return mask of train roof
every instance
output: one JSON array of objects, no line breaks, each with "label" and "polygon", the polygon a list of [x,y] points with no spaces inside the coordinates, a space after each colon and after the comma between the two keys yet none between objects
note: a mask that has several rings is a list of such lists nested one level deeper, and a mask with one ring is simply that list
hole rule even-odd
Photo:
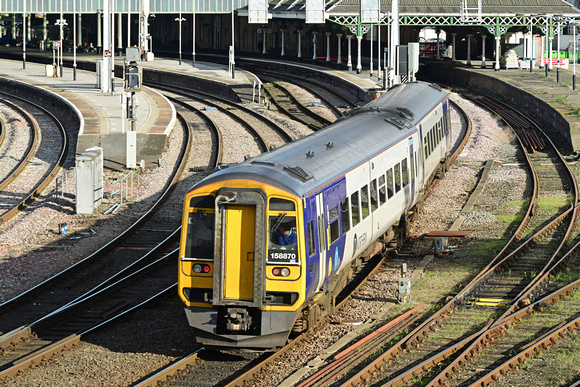
[{"label": "train roof", "polygon": [[321,130],[292,143],[237,164],[230,164],[225,168],[212,174],[195,185],[194,190],[204,185],[224,180],[237,179],[255,180],[278,187],[298,196],[303,197],[317,190],[412,134],[416,129],[417,123],[448,95],[436,85],[422,82],[413,82],[396,86],[380,97],[361,108],[357,109],[346,117]]}]

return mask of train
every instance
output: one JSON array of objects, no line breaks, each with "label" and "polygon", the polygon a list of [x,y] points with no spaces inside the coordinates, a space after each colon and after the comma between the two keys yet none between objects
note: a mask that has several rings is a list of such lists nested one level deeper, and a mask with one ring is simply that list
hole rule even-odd
[{"label": "train", "polygon": [[323,317],[333,313],[336,297],[352,277],[363,260],[383,249],[394,248],[408,235],[410,217],[422,209],[426,190],[430,183],[448,169],[451,138],[449,94],[438,85],[417,81],[394,86],[381,96],[323,129],[301,139],[242,162],[223,166],[193,186],[184,201],[179,257],[178,291],[197,342],[207,347],[271,349],[285,345],[291,336],[311,329]]}]

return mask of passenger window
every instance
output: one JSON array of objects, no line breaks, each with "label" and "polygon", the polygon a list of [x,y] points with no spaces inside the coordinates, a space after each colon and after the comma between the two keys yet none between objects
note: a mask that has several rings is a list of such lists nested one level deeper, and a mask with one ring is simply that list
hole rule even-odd
[{"label": "passenger window", "polygon": [[360,221],[360,217],[359,208],[360,207],[359,200],[359,196],[358,191],[351,195],[351,207],[352,223],[353,227],[357,225]]},{"label": "passenger window", "polygon": [[424,138],[424,162],[427,159],[428,155],[428,136]]},{"label": "passenger window", "polygon": [[330,243],[332,243],[337,240],[340,236],[340,232],[339,227],[340,229],[338,217],[337,219],[331,222],[330,225]]},{"label": "passenger window", "polygon": [[400,167],[400,163],[397,163],[394,168],[394,175],[395,189],[395,193],[397,193],[400,191],[401,187],[401,180]]},{"label": "passenger window", "polygon": [[362,219],[365,219],[369,214],[370,213],[369,208],[369,206],[368,185],[365,185],[361,190],[361,201]]},{"label": "passenger window", "polygon": [[370,190],[371,210],[372,211],[374,212],[378,207],[377,188],[377,181],[375,178],[371,183]]},{"label": "passenger window", "polygon": [[393,171],[391,167],[387,172],[386,177],[387,175],[387,190],[389,200],[394,194],[393,183]]},{"label": "passenger window", "polygon": [[407,158],[403,159],[401,166],[402,170],[402,177],[403,187],[405,187],[407,186],[409,181],[407,165]]},{"label": "passenger window", "polygon": [[341,201],[341,213],[342,233],[344,234],[349,231],[350,227],[349,199],[345,197],[345,199]]},{"label": "passenger window", "polygon": [[307,225],[308,237],[308,243],[309,253],[308,251],[309,257],[312,257],[316,252],[315,244],[314,225],[314,221],[309,221]]},{"label": "passenger window", "polygon": [[380,205],[383,205],[386,201],[386,194],[385,179],[384,175],[381,175],[379,178],[379,201]]}]

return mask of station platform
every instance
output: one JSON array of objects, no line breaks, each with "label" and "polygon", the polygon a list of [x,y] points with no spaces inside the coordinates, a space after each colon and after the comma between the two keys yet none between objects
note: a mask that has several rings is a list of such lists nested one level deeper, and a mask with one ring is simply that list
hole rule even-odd
[{"label": "station platform", "polygon": [[[494,68],[495,62],[488,61],[485,67],[481,67],[481,61],[472,61],[471,66],[464,61],[430,61],[427,67],[429,79],[455,84],[459,86],[472,87],[508,102],[524,111],[541,124],[546,132],[550,133],[551,138],[563,152],[580,152],[580,77],[578,80],[577,89],[573,91],[573,77],[575,73],[572,65],[568,68],[560,68],[558,81],[558,70],[556,65],[546,73],[545,68],[533,68],[531,73],[528,66],[525,68],[501,69],[497,72]],[[575,66],[580,72],[580,63]]]},{"label": "station platform", "polygon": [[[78,110],[82,117],[80,130],[78,134],[76,154],[81,154],[85,149],[95,146],[103,148],[105,167],[122,170],[126,163],[126,133],[130,128],[130,123],[126,118],[120,94],[102,93],[96,86],[96,74],[77,69],[76,80],[73,80],[73,69],[64,68],[62,77],[53,77],[54,72],[51,65],[39,64],[28,61],[24,70],[22,61],[8,60],[2,59],[0,65],[0,77],[47,90],[56,94],[72,103]],[[137,133],[137,165],[143,160],[147,168],[156,165],[165,146],[167,138],[176,120],[176,115],[173,107],[167,99],[155,91],[145,87],[136,96],[139,105],[136,110],[137,116],[134,128]],[[115,90],[123,90],[122,80],[116,79]]]}]

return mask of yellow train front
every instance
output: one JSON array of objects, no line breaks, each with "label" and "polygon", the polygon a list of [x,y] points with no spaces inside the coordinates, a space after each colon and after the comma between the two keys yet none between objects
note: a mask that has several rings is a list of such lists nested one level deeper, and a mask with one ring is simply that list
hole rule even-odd
[{"label": "yellow train front", "polygon": [[449,105],[447,93],[433,85],[416,82],[394,88],[380,98],[327,128],[302,139],[238,164],[226,166],[195,185],[185,198],[179,265],[179,295],[184,303],[189,324],[194,328],[197,342],[207,346],[257,348],[273,348],[283,346],[291,333],[309,330],[324,316],[332,313],[334,300],[359,265],[362,258],[378,250],[379,241],[391,244],[408,230],[407,213],[421,201],[424,189],[437,171],[446,168],[450,138]]},{"label": "yellow train front", "polygon": [[291,244],[283,245],[283,231],[297,237],[296,229],[301,223],[299,215],[300,201],[283,190],[259,182],[240,179],[218,181],[205,185],[187,194],[184,215],[184,231],[182,235],[179,281],[180,285],[180,295],[187,306],[186,311],[190,325],[195,328],[197,341],[206,345],[263,348],[273,348],[284,344],[296,318],[296,314],[303,302],[305,283],[300,263],[303,252],[298,249],[305,244],[300,239]]}]

